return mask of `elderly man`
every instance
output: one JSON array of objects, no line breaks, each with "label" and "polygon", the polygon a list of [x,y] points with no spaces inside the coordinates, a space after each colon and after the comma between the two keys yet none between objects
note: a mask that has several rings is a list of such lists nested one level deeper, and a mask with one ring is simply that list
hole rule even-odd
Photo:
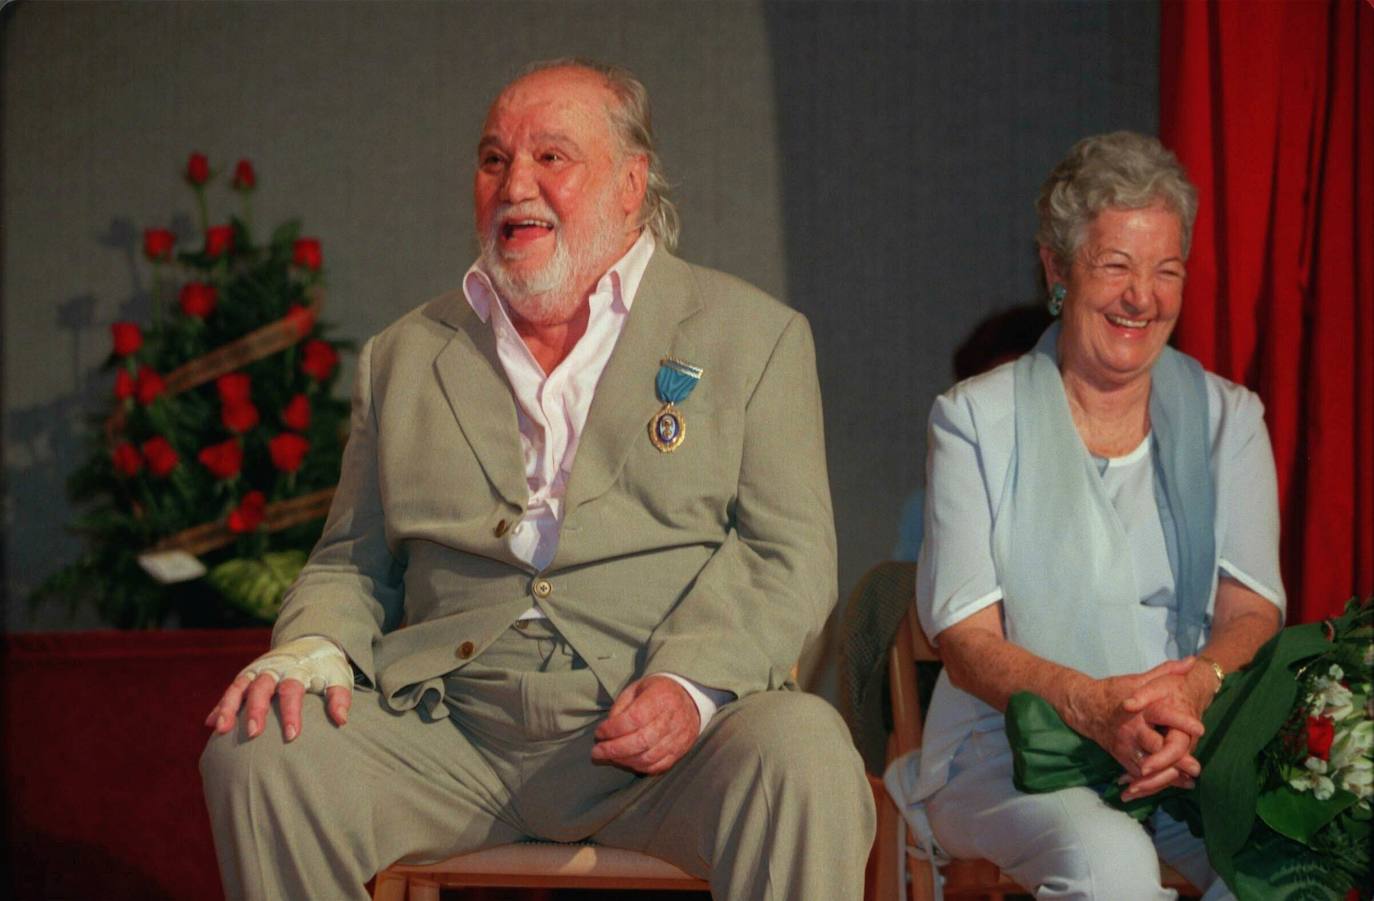
[{"label": "elderly man", "polygon": [[351,428],[338,492],[321,540],[284,604],[270,651],[235,679],[206,722],[215,730],[201,763],[227,893],[232,897],[354,898],[374,871],[398,859],[428,860],[521,838],[581,839],[650,852],[710,881],[719,898],[857,899],[874,824],[871,797],[844,726],[827,703],[793,690],[789,671],[834,604],[834,540],[812,340],[804,318],[737,280],[671,257],[678,224],[653,147],[646,89],[624,69],[580,61],[537,64],[499,94],[479,140],[473,198],[482,254],[457,290],[421,306],[367,343],[360,354]]}]

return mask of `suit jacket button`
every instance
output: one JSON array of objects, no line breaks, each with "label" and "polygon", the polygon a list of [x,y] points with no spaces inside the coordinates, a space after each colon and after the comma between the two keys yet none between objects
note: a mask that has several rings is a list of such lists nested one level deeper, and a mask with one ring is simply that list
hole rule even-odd
[{"label": "suit jacket button", "polygon": [[532,586],[532,593],[539,599],[547,599],[553,593],[553,585],[546,579],[540,578],[535,580]]},{"label": "suit jacket button", "polygon": [[457,650],[457,656],[461,659],[467,660],[472,656],[475,649],[474,643],[469,640],[461,643]]},{"label": "suit jacket button", "polygon": [[494,536],[499,538],[505,535],[508,529],[508,523],[506,519],[501,519],[494,528]]}]

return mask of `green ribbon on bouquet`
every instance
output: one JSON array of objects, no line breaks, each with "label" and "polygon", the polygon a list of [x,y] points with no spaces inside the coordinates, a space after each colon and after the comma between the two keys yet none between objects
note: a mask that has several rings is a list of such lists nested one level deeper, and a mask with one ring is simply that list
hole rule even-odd
[{"label": "green ribbon on bouquet", "polygon": [[[1317,898],[1328,896],[1301,876],[1283,875],[1278,870],[1292,862],[1293,837],[1271,830],[1257,814],[1270,800],[1261,800],[1261,752],[1285,724],[1294,709],[1298,687],[1297,671],[1306,663],[1332,649],[1328,634],[1342,635],[1370,614],[1353,605],[1334,623],[1310,623],[1283,629],[1260,649],[1249,666],[1228,676],[1202,718],[1206,729],[1193,754],[1204,768],[1194,790],[1172,788],[1124,804],[1120,797],[1124,787],[1116,783],[1124,768],[1104,749],[1067,727],[1050,704],[1038,696],[1024,691],[1011,697],[1006,713],[1006,729],[1014,756],[1014,781],[1018,789],[1036,794],[1075,786],[1099,787],[1107,801],[1142,821],[1160,807],[1203,837],[1212,867],[1240,899]],[[1344,792],[1319,813],[1318,829],[1354,801],[1354,796]],[[1276,881],[1297,880],[1276,892]]]}]

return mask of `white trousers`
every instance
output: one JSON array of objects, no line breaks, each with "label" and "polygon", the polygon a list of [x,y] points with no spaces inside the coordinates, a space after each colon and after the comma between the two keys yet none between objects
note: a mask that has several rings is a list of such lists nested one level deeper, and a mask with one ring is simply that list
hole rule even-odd
[{"label": "white trousers", "polygon": [[1163,901],[1176,898],[1177,893],[1160,885],[1159,860],[1169,863],[1205,893],[1202,901],[1233,899],[1233,895],[1209,865],[1202,840],[1190,834],[1187,825],[1159,811],[1145,825],[1109,805],[1093,789],[1081,787],[1040,794],[1020,793],[1012,782],[1012,756],[1004,730],[971,734],[955,754],[948,783],[925,803],[935,841],[951,858],[988,858],[1041,899],[1097,899],[1101,901]]}]

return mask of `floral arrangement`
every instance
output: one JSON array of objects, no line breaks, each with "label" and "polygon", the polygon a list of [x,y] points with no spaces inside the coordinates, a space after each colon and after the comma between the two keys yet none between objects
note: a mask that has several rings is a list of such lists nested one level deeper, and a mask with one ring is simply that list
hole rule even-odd
[{"label": "floral arrangement", "polygon": [[1045,700],[1025,692],[1012,697],[1006,715],[1018,789],[1035,793],[1075,785],[1101,786],[1107,801],[1143,820],[1160,807],[1203,837],[1212,866],[1240,900],[1371,898],[1370,843],[1374,836],[1374,689],[1374,598],[1361,604],[1352,598],[1342,616],[1326,622],[1288,627],[1260,648],[1250,666],[1228,676],[1203,718],[1206,731],[1194,753],[1204,769],[1194,790],[1171,789],[1123,804],[1117,779],[1123,769],[1106,751],[1069,729]]},{"label": "floral arrangement", "polygon": [[1283,854],[1287,840],[1298,843],[1313,860],[1333,875],[1332,888],[1361,886],[1367,899],[1374,887],[1370,877],[1371,806],[1374,796],[1374,604],[1351,609],[1345,620],[1331,625],[1334,640],[1328,650],[1303,664],[1297,674],[1297,702],[1280,730],[1261,752],[1261,789],[1255,813],[1273,835],[1265,844]]},{"label": "floral arrangement", "polygon": [[74,525],[88,545],[82,557],[41,584],[32,600],[93,601],[104,619],[119,627],[155,627],[175,612],[183,624],[224,625],[270,622],[319,532],[338,474],[348,403],[332,397],[343,342],[329,340],[318,317],[323,294],[323,256],[319,240],[301,235],[298,220],[279,225],[263,245],[254,242],[250,201],[259,181],[250,160],[239,160],[228,185],[239,200],[240,212],[221,224],[210,223],[206,190],[216,177],[206,156],[194,152],[181,175],[195,198],[200,234],[183,237],[161,226],[144,231],[143,255],[151,268],[151,323],[115,322],[106,369],[112,372],[112,407],[93,430],[91,456],[68,480],[71,499],[87,508]]}]

